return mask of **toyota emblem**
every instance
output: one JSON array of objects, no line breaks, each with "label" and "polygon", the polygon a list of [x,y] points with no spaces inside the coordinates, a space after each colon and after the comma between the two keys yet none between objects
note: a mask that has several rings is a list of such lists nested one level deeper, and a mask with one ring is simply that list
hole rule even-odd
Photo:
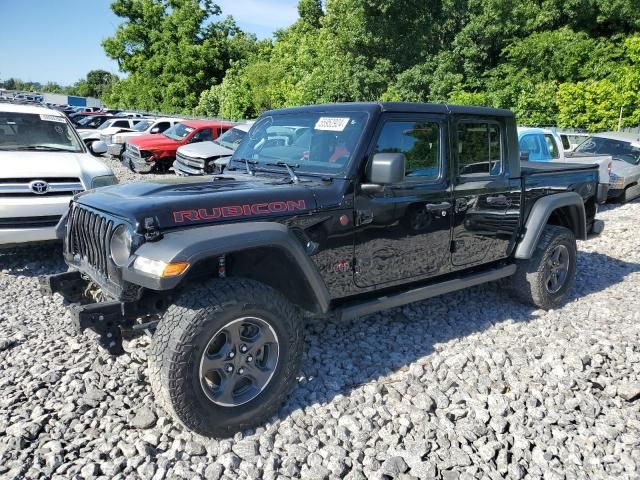
[{"label": "toyota emblem", "polygon": [[29,186],[32,191],[36,194],[40,194],[39,195],[47,193],[49,189],[49,184],[46,182],[42,180],[35,180],[31,182],[30,182]]}]

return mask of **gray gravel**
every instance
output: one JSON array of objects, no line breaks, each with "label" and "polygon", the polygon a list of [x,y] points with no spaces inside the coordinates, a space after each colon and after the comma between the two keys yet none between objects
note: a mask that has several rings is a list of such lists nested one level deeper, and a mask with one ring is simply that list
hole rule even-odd
[{"label": "gray gravel", "polygon": [[146,336],[125,343],[126,355],[113,359],[98,349],[90,333],[80,337],[71,336],[70,320],[60,298],[48,299],[38,293],[36,276],[65,270],[58,247],[34,247],[0,251],[0,478],[234,479],[239,478],[396,478],[403,479],[544,478],[640,478],[640,250],[637,233],[640,203],[606,207],[600,216],[608,222],[603,236],[580,244],[577,285],[572,300],[563,308],[548,312],[528,308],[511,300],[494,283],[346,323],[311,322],[299,385],[279,414],[263,427],[227,439],[209,440],[185,432],[156,407],[146,380]]}]

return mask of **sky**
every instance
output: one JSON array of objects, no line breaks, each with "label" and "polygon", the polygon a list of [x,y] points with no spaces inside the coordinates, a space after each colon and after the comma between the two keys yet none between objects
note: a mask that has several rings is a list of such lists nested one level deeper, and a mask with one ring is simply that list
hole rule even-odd
[{"label": "sky", "polygon": [[[118,74],[117,64],[106,56],[101,45],[102,39],[113,35],[121,20],[113,14],[110,8],[111,0],[0,0],[0,79],[17,78],[24,80],[44,83],[51,81],[64,85],[69,85],[84,77],[89,70],[102,69]],[[297,19],[297,0],[216,0],[217,4],[221,7],[223,16],[232,15],[242,30],[256,34],[260,38],[270,38],[274,31],[289,26]]]}]

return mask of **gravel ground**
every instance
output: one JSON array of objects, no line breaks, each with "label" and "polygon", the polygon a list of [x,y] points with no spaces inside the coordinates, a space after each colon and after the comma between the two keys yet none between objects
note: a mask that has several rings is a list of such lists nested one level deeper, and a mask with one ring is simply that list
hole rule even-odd
[{"label": "gravel ground", "polygon": [[278,415],[263,427],[223,440],[204,439],[185,432],[156,407],[146,380],[147,336],[126,342],[127,354],[113,359],[99,349],[89,334],[73,337],[70,320],[60,298],[48,299],[38,293],[36,276],[66,270],[57,247],[37,247],[0,251],[0,478],[229,478],[420,478],[468,479],[479,478],[640,478],[640,251],[637,234],[640,202],[623,206],[607,206],[599,216],[608,222],[603,236],[579,244],[577,285],[569,303],[561,309],[546,312],[525,307],[511,300],[494,283],[349,322],[317,321],[309,325],[300,383]]}]

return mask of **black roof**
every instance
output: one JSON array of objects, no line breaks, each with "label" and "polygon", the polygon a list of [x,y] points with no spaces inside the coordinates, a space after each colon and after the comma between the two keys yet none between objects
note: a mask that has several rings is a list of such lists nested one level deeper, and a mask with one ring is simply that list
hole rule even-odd
[{"label": "black roof", "polygon": [[313,105],[287,108],[265,112],[267,114],[278,112],[281,113],[299,113],[305,111],[327,112],[341,110],[375,112],[401,112],[424,113],[449,114],[461,114],[495,116],[514,116],[511,111],[504,109],[470,106],[452,105],[441,103],[421,103],[399,102],[354,102],[350,103],[340,103]]}]

